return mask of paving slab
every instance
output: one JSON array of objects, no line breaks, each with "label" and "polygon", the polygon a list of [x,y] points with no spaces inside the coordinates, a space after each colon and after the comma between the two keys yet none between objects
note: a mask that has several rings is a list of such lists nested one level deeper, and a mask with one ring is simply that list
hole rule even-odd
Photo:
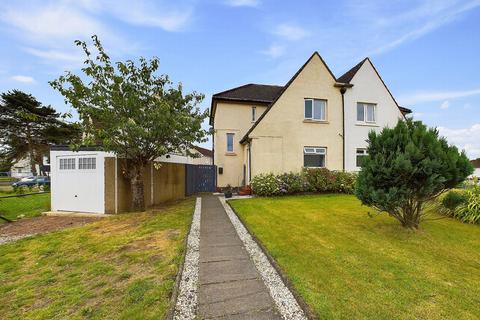
[{"label": "paving slab", "polygon": [[202,211],[200,227],[200,254],[199,277],[198,312],[199,319],[282,319],[278,312],[267,288],[226,213],[217,196],[203,196],[202,201]]}]

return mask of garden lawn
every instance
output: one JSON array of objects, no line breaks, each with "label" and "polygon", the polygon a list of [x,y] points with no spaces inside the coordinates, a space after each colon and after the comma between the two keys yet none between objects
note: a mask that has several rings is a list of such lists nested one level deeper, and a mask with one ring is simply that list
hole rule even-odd
[{"label": "garden lawn", "polygon": [[[480,314],[480,226],[469,225],[449,218],[423,222],[419,231],[414,232],[402,228],[398,222],[385,214],[379,215],[369,208],[362,205],[353,195],[318,195],[314,196],[295,196],[272,198],[259,198],[230,201],[232,206],[246,224],[268,250],[291,281],[297,291],[320,319],[478,319]],[[369,218],[368,212],[374,216]]]},{"label": "garden lawn", "polygon": [[0,246],[0,313],[2,319],[163,319],[168,310],[177,272],[183,255],[185,239],[191,220],[194,207],[194,199],[187,200],[166,206],[153,213],[132,213],[104,219],[82,227],[69,229],[15,242]]},{"label": "garden lawn", "polygon": [[[8,219],[13,220],[20,218],[29,217],[40,216],[42,212],[49,211],[50,209],[50,193],[45,193],[41,194],[28,195],[20,197],[12,197],[4,198],[0,197],[0,215]],[[0,219],[0,224],[4,223],[6,220]]]}]

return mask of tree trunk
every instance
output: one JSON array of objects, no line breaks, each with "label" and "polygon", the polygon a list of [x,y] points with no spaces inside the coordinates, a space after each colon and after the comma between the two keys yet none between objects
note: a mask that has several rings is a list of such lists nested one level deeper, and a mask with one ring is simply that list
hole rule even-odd
[{"label": "tree trunk", "polygon": [[145,211],[144,191],[143,176],[143,165],[139,164],[133,164],[127,168],[130,170],[129,174],[131,186],[132,196],[132,209],[135,211]]},{"label": "tree trunk", "polygon": [[412,203],[405,208],[404,207],[403,214],[403,219],[400,220],[402,224],[403,227],[415,230],[419,228],[422,210],[422,204],[423,203],[419,202],[412,201]]}]

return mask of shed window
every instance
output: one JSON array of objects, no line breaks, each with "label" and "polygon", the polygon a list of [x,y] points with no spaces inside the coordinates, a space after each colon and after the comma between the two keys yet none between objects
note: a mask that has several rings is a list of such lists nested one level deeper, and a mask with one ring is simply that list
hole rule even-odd
[{"label": "shed window", "polygon": [[305,99],[304,104],[304,115],[305,119],[314,120],[325,121],[326,119],[326,100],[314,99]]},{"label": "shed window", "polygon": [[304,167],[325,167],[326,159],[326,148],[322,147],[304,147]]},{"label": "shed window", "polygon": [[65,158],[63,159],[59,159],[59,169],[62,170],[74,170],[75,168],[75,158]]},{"label": "shed window", "polygon": [[233,152],[234,150],[233,142],[234,134],[232,133],[227,133],[227,152]]},{"label": "shed window", "polygon": [[78,168],[82,170],[87,169],[96,169],[96,158],[92,157],[88,157],[90,158],[79,158],[79,161]]}]

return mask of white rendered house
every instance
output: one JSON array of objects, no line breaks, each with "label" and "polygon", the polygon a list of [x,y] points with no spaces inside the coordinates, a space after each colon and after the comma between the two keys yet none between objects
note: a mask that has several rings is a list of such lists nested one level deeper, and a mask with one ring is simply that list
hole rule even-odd
[{"label": "white rendered house", "polygon": [[345,87],[344,100],[345,141],[344,145],[345,149],[345,171],[359,171],[362,156],[366,155],[368,133],[373,130],[379,132],[385,127],[394,127],[398,121],[404,119],[404,115],[410,112],[410,110],[399,106],[372,63],[367,57],[339,78],[338,82],[344,83],[350,85]]}]

